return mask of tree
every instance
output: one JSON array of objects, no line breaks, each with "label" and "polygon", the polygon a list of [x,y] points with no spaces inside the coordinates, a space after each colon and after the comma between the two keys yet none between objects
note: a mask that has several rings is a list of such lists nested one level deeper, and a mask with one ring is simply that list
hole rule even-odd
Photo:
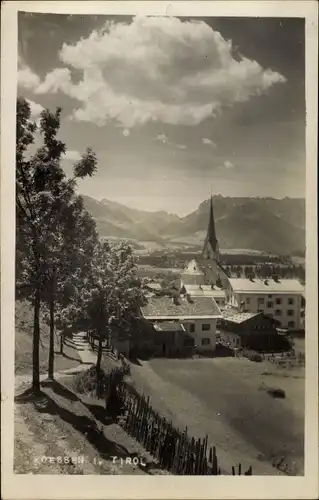
[{"label": "tree", "polygon": [[136,260],[131,247],[124,242],[113,246],[106,242],[101,242],[96,245],[91,265],[91,269],[83,290],[79,297],[81,314],[84,314],[90,328],[94,331],[99,343],[96,367],[97,385],[97,391],[99,391],[103,342],[110,336],[112,340],[120,334],[127,336],[138,314],[139,308],[145,301],[143,290],[141,283],[137,276]]},{"label": "tree", "polygon": [[[55,292],[62,263],[66,255],[74,255],[74,241],[70,235],[74,235],[73,225],[74,217],[69,214],[76,214],[76,209],[81,207],[84,217],[90,218],[84,211],[78,199],[76,203],[75,188],[76,179],[91,175],[96,171],[96,160],[93,152],[89,149],[79,162],[74,167],[74,177],[68,180],[59,162],[66,149],[66,145],[57,138],[60,125],[60,107],[54,114],[45,109],[41,115],[39,130],[43,138],[43,145],[37,149],[34,155],[28,155],[28,148],[34,141],[34,135],[37,129],[36,124],[31,122],[30,107],[24,98],[19,98],[17,102],[16,165],[17,248],[16,271],[17,291],[32,302],[34,313],[33,342],[33,365],[32,388],[35,393],[40,390],[39,369],[40,314],[41,304],[46,301],[50,303],[50,351],[49,372],[52,376],[54,314]],[[90,229],[93,240],[96,233],[92,220]],[[66,269],[65,262],[62,267]]]}]

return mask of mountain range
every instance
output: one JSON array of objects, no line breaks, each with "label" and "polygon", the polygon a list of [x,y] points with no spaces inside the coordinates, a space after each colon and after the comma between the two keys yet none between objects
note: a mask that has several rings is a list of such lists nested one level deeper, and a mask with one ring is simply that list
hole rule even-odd
[{"label": "mountain range", "polygon": [[[305,251],[305,199],[289,198],[278,199],[270,198],[245,198],[225,197],[218,195],[213,198],[216,232],[221,250],[240,249],[253,250],[284,255],[292,255]],[[98,230],[101,237],[117,239],[128,239],[138,250],[149,249],[197,248],[202,246],[205,237],[208,221],[210,200],[203,201],[196,210],[184,217],[162,211],[152,212],[137,210],[116,202],[104,199],[99,201],[87,196],[83,196],[85,206],[96,221]]]}]

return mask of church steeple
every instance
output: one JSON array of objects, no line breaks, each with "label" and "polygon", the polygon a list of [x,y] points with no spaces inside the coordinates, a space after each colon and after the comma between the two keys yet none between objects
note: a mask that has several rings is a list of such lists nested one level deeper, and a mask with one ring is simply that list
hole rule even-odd
[{"label": "church steeple", "polygon": [[202,254],[205,259],[215,259],[218,263],[219,259],[219,248],[218,241],[216,235],[214,215],[213,206],[213,200],[211,195],[210,203],[210,207],[209,220],[207,232]]}]

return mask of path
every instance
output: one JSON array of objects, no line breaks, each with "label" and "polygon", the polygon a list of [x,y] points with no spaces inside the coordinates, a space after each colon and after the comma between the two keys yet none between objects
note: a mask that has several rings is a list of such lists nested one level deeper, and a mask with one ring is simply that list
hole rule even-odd
[{"label": "path", "polygon": [[[96,364],[97,355],[93,352],[89,343],[86,339],[86,332],[80,332],[73,335],[72,339],[65,340],[65,344],[73,348],[77,351],[80,358],[81,362],[78,366],[71,368],[54,372],[54,379],[58,380],[66,376],[69,376],[86,371],[92,366]],[[30,384],[32,380],[32,374],[21,374],[15,376],[15,388],[17,389],[26,385]],[[42,382],[48,378],[47,374],[40,374],[40,381]]]}]

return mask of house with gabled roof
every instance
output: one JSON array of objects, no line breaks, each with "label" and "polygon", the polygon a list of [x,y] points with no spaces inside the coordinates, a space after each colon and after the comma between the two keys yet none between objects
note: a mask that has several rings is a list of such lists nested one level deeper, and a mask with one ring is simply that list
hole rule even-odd
[{"label": "house with gabled roof", "polygon": [[278,333],[279,322],[273,318],[262,313],[248,312],[239,311],[238,309],[227,306],[223,312],[223,318],[217,321],[217,337],[219,342],[231,348],[246,348],[258,351],[269,352],[285,350],[289,350],[290,346],[288,339]]},{"label": "house with gabled roof", "polygon": [[[215,301],[212,297],[206,297],[200,296],[194,297],[187,294],[176,297],[160,296],[155,296],[149,297],[147,304],[140,309],[143,317],[154,325],[158,325],[169,322],[177,327],[182,324],[183,335],[176,336],[177,340],[173,349],[182,351],[185,347],[189,347],[192,342],[195,352],[203,352],[214,351],[216,347],[216,328],[217,320],[223,317],[221,312]],[[162,351],[166,353],[164,345]]]}]

